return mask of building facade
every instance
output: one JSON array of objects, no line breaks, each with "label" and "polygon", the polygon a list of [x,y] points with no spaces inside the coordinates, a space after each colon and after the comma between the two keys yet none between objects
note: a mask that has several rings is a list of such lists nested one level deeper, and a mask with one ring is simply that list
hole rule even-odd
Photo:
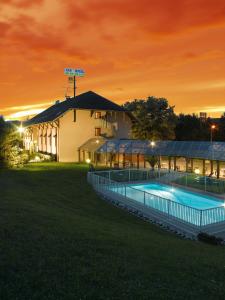
[{"label": "building facade", "polygon": [[90,140],[94,138],[96,145],[100,145],[104,140],[112,138],[127,138],[130,136],[132,123],[132,116],[120,106],[93,92],[90,91],[79,95],[75,98],[70,98],[61,102],[57,101],[54,105],[44,111],[33,118],[25,122],[24,145],[26,150],[48,154],[55,155],[57,160],[61,162],[77,162],[82,161],[86,158],[94,155],[94,148],[87,148],[81,152],[80,147],[85,144]]}]

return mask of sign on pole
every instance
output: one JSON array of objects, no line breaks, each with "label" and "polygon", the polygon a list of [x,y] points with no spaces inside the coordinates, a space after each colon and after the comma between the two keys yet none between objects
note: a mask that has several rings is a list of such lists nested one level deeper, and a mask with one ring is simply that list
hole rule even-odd
[{"label": "sign on pole", "polygon": [[78,76],[83,77],[85,74],[83,70],[81,69],[77,69],[73,70],[75,71],[75,76]]},{"label": "sign on pole", "polygon": [[84,70],[80,69],[66,68],[64,70],[64,74],[68,76],[68,79],[69,83],[73,83],[74,87],[73,86],[74,92],[74,97],[75,99],[76,89],[76,77],[83,77],[85,74]]},{"label": "sign on pole", "polygon": [[64,74],[68,76],[76,76],[83,77],[85,74],[84,70],[80,69],[66,68],[64,70]]}]

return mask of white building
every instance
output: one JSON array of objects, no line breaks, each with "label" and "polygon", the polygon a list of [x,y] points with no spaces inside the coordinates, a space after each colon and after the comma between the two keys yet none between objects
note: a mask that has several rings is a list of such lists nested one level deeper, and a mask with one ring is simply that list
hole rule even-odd
[{"label": "white building", "polygon": [[[57,161],[66,162],[75,162],[82,161],[89,157],[94,160],[95,151],[94,142],[99,148],[99,144],[104,143],[105,139],[113,138],[122,139],[129,138],[131,130],[132,120],[132,116],[120,106],[91,91],[78,95],[75,99],[71,98],[61,102],[56,102],[55,104],[26,122],[25,127],[24,141],[25,149],[32,151],[43,152],[43,153],[56,155]],[[85,148],[81,149],[84,144]]]}]

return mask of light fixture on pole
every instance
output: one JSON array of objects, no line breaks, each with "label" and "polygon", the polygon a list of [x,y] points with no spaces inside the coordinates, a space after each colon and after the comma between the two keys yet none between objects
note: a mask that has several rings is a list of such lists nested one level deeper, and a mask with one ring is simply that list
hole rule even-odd
[{"label": "light fixture on pole", "polygon": [[212,126],[211,124],[210,131],[210,140],[212,144],[213,138],[213,130],[217,129],[215,128],[217,127],[213,124]]}]

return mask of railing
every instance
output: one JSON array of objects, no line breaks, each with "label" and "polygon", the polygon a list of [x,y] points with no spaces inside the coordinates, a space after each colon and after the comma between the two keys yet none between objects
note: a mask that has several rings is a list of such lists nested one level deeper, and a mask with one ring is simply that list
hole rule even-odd
[{"label": "railing", "polygon": [[[126,198],[131,199],[147,207],[152,208],[161,212],[171,217],[176,218],[185,222],[193,224],[197,226],[203,226],[220,222],[225,220],[225,209],[223,206],[210,209],[202,210],[198,209],[182,204],[176,202],[162,197],[157,196],[148,192],[137,189],[130,186],[124,183],[114,181],[111,177],[111,172],[105,171],[98,172],[88,172],[88,179],[89,183],[93,185],[96,190],[103,194],[108,194],[113,195],[114,200],[119,196],[117,195],[123,196]],[[108,176],[104,175],[108,174]]]},{"label": "railing", "polygon": [[211,224],[218,223],[224,221],[225,221],[225,207],[222,205],[221,207],[217,207],[209,209],[203,210],[202,211],[202,220],[201,224],[202,226]]},{"label": "railing", "polygon": [[117,170],[101,171],[101,176],[111,179],[118,182],[126,182],[143,181],[151,179],[156,179],[161,182],[168,184],[173,184],[182,186],[197,189],[206,192],[214,193],[219,194],[225,194],[225,180],[221,179],[218,179],[206,176],[202,176],[192,173],[187,173],[164,169],[157,169],[153,170],[149,169],[138,169],[132,168],[134,169],[125,169]]}]

